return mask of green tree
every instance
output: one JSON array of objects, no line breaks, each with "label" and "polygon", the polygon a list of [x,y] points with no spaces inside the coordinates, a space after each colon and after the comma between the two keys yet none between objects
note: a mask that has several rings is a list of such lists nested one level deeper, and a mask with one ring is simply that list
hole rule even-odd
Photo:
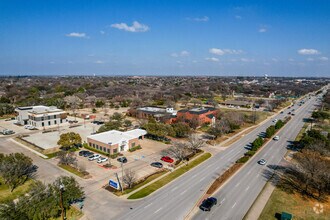
[{"label": "green tree", "polygon": [[36,171],[35,167],[32,162],[32,159],[26,156],[22,153],[11,153],[13,154],[5,155],[1,154],[0,159],[0,175],[4,180],[4,181],[6,185],[7,183],[11,190],[11,192],[18,186],[24,184],[28,179],[32,177],[33,173]]},{"label": "green tree", "polygon": [[60,136],[60,140],[56,143],[61,146],[65,149],[68,149],[74,146],[74,145],[81,144],[82,142],[81,136],[79,134],[72,132],[68,132],[70,133],[61,134]]},{"label": "green tree", "polygon": [[96,107],[99,108],[103,107],[105,105],[104,101],[100,100],[97,100],[95,104]]},{"label": "green tree", "polygon": [[99,128],[97,132],[99,133],[112,130],[119,130],[121,126],[122,125],[120,121],[109,121],[111,122],[107,122]]},{"label": "green tree", "polygon": [[266,137],[269,138],[273,136],[275,134],[276,130],[274,125],[269,126],[266,130]]},{"label": "green tree", "polygon": [[284,122],[282,120],[278,120],[275,125],[275,129],[277,130],[284,126]]},{"label": "green tree", "polygon": [[190,132],[190,127],[185,123],[180,122],[178,123],[172,124],[173,129],[175,133],[175,137],[181,138],[184,137],[188,136],[188,135]]}]

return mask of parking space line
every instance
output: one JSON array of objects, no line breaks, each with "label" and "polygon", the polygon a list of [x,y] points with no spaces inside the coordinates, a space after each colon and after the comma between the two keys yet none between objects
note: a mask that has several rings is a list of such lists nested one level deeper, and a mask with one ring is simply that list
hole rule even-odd
[{"label": "parking space line", "polygon": [[233,209],[236,205],[236,201],[232,207]]},{"label": "parking space line", "polygon": [[153,213],[155,213],[159,212],[162,208],[160,208]]},{"label": "parking space line", "polygon": [[153,204],[151,203],[146,206],[143,208],[147,208]]}]

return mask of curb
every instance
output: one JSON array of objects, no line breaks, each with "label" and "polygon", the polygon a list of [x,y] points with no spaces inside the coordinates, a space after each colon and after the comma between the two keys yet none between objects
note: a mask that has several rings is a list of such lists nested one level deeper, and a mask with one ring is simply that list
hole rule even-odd
[{"label": "curb", "polygon": [[14,140],[15,139],[10,138],[10,142],[11,141],[28,150],[32,152],[45,159],[48,159],[49,157],[39,152],[32,149],[21,143]]}]

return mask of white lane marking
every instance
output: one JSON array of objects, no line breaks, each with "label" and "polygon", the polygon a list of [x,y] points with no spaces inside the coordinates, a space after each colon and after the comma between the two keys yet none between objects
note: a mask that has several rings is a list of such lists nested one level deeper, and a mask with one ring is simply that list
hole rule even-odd
[{"label": "white lane marking", "polygon": [[208,168],[212,166],[213,165],[211,164],[206,167]]},{"label": "white lane marking", "polygon": [[250,174],[251,173],[251,169],[250,171],[246,174]]},{"label": "white lane marking", "polygon": [[174,187],[171,191],[173,192],[174,191],[179,187]]},{"label": "white lane marking", "polygon": [[184,190],[184,191],[179,194],[182,195],[188,190]]},{"label": "white lane marking", "polygon": [[246,191],[251,187],[249,186],[244,190]]},{"label": "white lane marking", "polygon": [[199,182],[200,182],[206,178],[204,175],[203,179],[202,177]]},{"label": "white lane marking", "polygon": [[236,201],[232,207],[233,209],[236,205]]},{"label": "white lane marking", "polygon": [[143,208],[147,208],[153,204],[151,203],[146,206]]},{"label": "white lane marking", "polygon": [[220,204],[221,204],[227,199],[225,198],[221,200]]},{"label": "white lane marking", "polygon": [[198,175],[196,174],[191,177],[193,178],[197,176]]},{"label": "white lane marking", "polygon": [[235,187],[235,188],[239,186],[240,184],[240,182],[236,184]]},{"label": "white lane marking", "polygon": [[162,208],[160,208],[153,213],[155,213],[159,212]]}]

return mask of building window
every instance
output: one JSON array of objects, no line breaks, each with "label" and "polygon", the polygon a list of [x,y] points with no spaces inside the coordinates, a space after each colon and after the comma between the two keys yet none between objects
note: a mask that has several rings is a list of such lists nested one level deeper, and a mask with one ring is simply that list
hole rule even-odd
[{"label": "building window", "polygon": [[44,121],[44,117],[41,117],[41,120]]},{"label": "building window", "polygon": [[93,144],[93,148],[95,148],[95,144]]},{"label": "building window", "polygon": [[63,119],[60,119],[60,123],[63,123],[62,120]]},{"label": "building window", "polygon": [[89,143],[89,146],[92,146],[92,143]]},{"label": "building window", "polygon": [[113,153],[116,154],[117,153],[117,149],[113,149]]},{"label": "building window", "polygon": [[54,120],[54,124],[57,124],[57,122],[58,121]]},{"label": "building window", "polygon": [[51,123],[52,122],[48,121],[48,125],[51,125]]},{"label": "building window", "polygon": [[44,127],[44,122],[42,122],[42,126]]},{"label": "building window", "polygon": [[48,116],[48,120],[50,120],[50,118],[52,117]]},{"label": "building window", "polygon": [[104,152],[107,152],[107,150],[105,146],[103,149]]},{"label": "building window", "polygon": [[56,119],[56,117],[58,116],[54,115],[54,119]]},{"label": "building window", "polygon": [[107,149],[107,153],[111,154],[110,153],[110,149]]},{"label": "building window", "polygon": [[96,149],[99,149],[99,147],[100,146],[96,145]]}]

